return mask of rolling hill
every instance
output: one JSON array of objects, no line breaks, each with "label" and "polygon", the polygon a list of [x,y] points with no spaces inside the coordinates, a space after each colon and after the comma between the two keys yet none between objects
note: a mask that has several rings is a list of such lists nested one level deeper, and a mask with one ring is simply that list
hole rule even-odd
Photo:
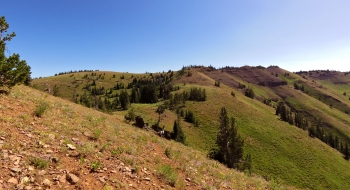
[{"label": "rolling hill", "polygon": [[166,140],[149,131],[139,129],[121,120],[119,115],[109,115],[47,94],[25,86],[17,86],[7,95],[0,94],[0,121],[1,172],[1,188],[6,189],[132,189],[267,189],[295,189],[290,187],[284,187],[276,182],[266,182],[263,178],[255,176],[248,176],[243,173],[228,169],[215,161],[207,159],[204,153],[176,142]]},{"label": "rolling hill", "polygon": [[[275,66],[266,68],[245,66],[240,68],[228,67],[217,69],[210,67],[195,66],[184,68],[178,72],[135,74],[97,71],[71,73],[45,78],[37,79],[32,82],[32,86],[42,91],[49,87],[57,86],[60,97],[80,103],[76,98],[81,98],[84,93],[89,95],[95,105],[95,109],[100,107],[95,103],[108,99],[112,101],[119,98],[118,93],[125,88],[131,93],[132,88],[146,81],[159,86],[164,83],[172,85],[171,94],[187,92],[194,88],[200,88],[205,90],[207,96],[206,101],[188,101],[179,107],[183,110],[193,112],[199,127],[182,119],[181,124],[187,138],[187,144],[205,155],[215,144],[219,123],[218,115],[221,108],[226,107],[230,116],[235,117],[239,133],[243,136],[245,143],[244,152],[252,156],[253,164],[253,173],[263,176],[268,180],[294,186],[298,188],[323,189],[350,189],[350,184],[347,180],[350,176],[350,164],[344,157],[345,146],[350,143],[350,98],[350,74],[334,71],[313,71],[292,73]],[[156,103],[132,103],[129,109],[133,109],[137,115],[142,116],[147,123],[153,124],[157,122],[158,116],[155,111],[157,107],[167,101],[165,97],[160,97]],[[160,125],[171,132],[173,123],[177,119],[176,109],[172,110],[167,109],[161,118]],[[276,115],[276,109],[282,101],[288,113],[289,121],[283,121],[282,116]],[[129,112],[119,108],[109,112],[121,120]],[[92,88],[100,89],[104,87],[103,93],[91,97]],[[251,98],[244,95],[247,89],[253,89],[255,96]],[[296,120],[297,114],[306,125],[297,127]],[[317,135],[310,135],[311,129],[317,129]]]}]

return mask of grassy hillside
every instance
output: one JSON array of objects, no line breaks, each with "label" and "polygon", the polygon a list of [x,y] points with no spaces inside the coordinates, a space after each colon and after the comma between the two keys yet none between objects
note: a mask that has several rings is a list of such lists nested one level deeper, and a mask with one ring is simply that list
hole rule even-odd
[{"label": "grassy hillside", "polygon": [[20,86],[13,89],[8,96],[0,95],[0,143],[2,151],[1,183],[3,188],[8,189],[34,188],[69,189],[155,189],[264,189],[278,189],[283,188],[275,182],[269,183],[258,177],[249,177],[237,171],[228,169],[217,162],[207,159],[204,153],[178,143],[160,138],[150,131],[142,130],[121,121],[118,115],[108,115],[70,102],[24,86]]},{"label": "grassy hillside", "polygon": [[[188,91],[193,87],[198,87],[206,90],[208,100],[201,102],[187,101],[183,109],[193,111],[199,123],[199,128],[182,120],[181,124],[187,137],[187,142],[189,146],[194,148],[205,154],[214,146],[218,127],[218,115],[221,108],[226,107],[230,116],[234,117],[238,126],[238,130],[245,140],[245,153],[252,155],[253,163],[253,172],[268,179],[295,186],[299,188],[322,189],[350,189],[350,184],[346,181],[350,176],[350,163],[344,159],[342,154],[316,138],[309,137],[308,132],[282,121],[275,114],[275,107],[279,101],[283,101],[295,112],[302,113],[304,117],[308,119],[310,127],[320,120],[322,129],[338,136],[341,141],[350,143],[349,139],[350,116],[343,110],[349,107],[348,93],[344,97],[343,92],[350,91],[348,87],[348,75],[338,74],[335,80],[330,77],[316,77],[316,74],[312,74],[315,78],[301,74],[291,73],[277,67],[264,68],[260,67],[226,68],[218,70],[204,67],[185,69],[182,76],[173,78],[172,82],[173,86],[179,86],[180,90],[174,92]],[[155,111],[162,102],[154,104],[134,104],[130,106],[150,124],[156,123],[158,116]],[[166,110],[159,124],[171,132],[174,121],[177,117],[175,111]],[[67,85],[67,83],[54,77],[32,81],[34,85],[43,86],[44,81],[58,82],[62,85]],[[243,95],[247,88],[253,89],[255,93],[254,100]],[[122,120],[127,111],[116,111],[113,116]],[[294,89],[294,83],[305,86],[307,93]],[[270,100],[270,106],[263,104],[264,100]],[[141,78],[150,77],[150,74],[136,76]],[[325,100],[319,100],[314,96],[323,96]],[[129,78],[122,79],[126,82],[131,80],[132,73]],[[220,81],[220,87],[214,86],[214,83]],[[69,75],[63,75],[59,77],[69,78]],[[333,108],[326,102],[332,102]],[[240,88],[239,85],[245,85],[245,88]],[[113,87],[113,82],[109,85]]]}]

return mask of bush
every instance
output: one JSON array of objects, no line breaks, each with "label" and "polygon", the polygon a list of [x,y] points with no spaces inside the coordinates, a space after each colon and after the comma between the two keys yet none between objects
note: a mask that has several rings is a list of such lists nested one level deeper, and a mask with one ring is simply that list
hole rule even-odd
[{"label": "bush", "polygon": [[40,169],[45,169],[47,168],[49,164],[48,161],[44,160],[40,158],[34,157],[30,157],[32,158],[29,158],[30,165],[33,165],[35,168]]},{"label": "bush", "polygon": [[253,99],[254,99],[255,95],[255,94],[252,88],[248,88],[247,90],[246,88],[245,95],[245,96],[249,97]]},{"label": "bush", "polygon": [[166,148],[165,151],[165,155],[169,158],[173,157],[172,156],[172,152],[170,148]]},{"label": "bush", "polygon": [[102,130],[100,129],[95,129],[93,132],[93,134],[91,138],[94,140],[98,140],[101,136],[102,134]]},{"label": "bush", "polygon": [[162,165],[162,167],[161,165],[159,169],[158,172],[159,170],[159,175],[161,178],[162,179],[167,183],[173,187],[174,187],[176,182],[178,178],[178,176],[175,170],[168,165]]},{"label": "bush", "polygon": [[48,107],[48,103],[42,101],[42,102],[39,103],[39,104],[34,111],[34,112],[33,114],[38,117],[42,117],[42,116],[47,109]]},{"label": "bush", "polygon": [[90,168],[92,172],[94,172],[100,169],[101,165],[100,161],[92,161],[91,165],[90,163]]}]

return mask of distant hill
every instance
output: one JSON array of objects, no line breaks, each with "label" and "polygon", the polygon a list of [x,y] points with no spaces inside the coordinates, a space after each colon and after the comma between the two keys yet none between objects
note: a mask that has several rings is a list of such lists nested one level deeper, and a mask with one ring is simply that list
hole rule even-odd
[{"label": "distant hill", "polygon": [[[238,126],[238,130],[245,140],[245,153],[252,155],[253,165],[253,172],[268,179],[300,188],[321,189],[349,189],[350,164],[346,158],[350,141],[350,74],[334,71],[313,71],[293,73],[274,66],[266,68],[262,67],[227,67],[219,69],[197,66],[195,67],[186,67],[179,71],[175,72],[137,74],[99,71],[73,73],[33,80],[32,86],[44,92],[49,85],[52,91],[55,84],[58,89],[60,97],[83,104],[80,100],[82,96],[89,97],[90,107],[111,113],[115,116],[122,118],[128,111],[122,109],[118,103],[121,91],[125,89],[131,95],[134,88],[141,95],[142,88],[148,85],[153,85],[157,93],[157,103],[131,103],[129,110],[133,109],[137,115],[141,115],[148,124],[155,124],[158,120],[158,115],[155,111],[159,105],[172,103],[171,96],[189,91],[194,88],[204,89],[207,97],[205,101],[189,101],[166,110],[161,116],[160,126],[164,126],[166,130],[171,130],[178,113],[182,111],[192,111],[198,124],[189,123],[182,117],[181,124],[187,137],[187,144],[205,154],[214,146],[219,124],[218,115],[222,107],[226,107],[230,116],[234,117]],[[114,102],[114,110],[108,110],[104,104],[109,104],[108,101]],[[105,90],[97,95],[93,89],[101,89]],[[253,92],[253,96],[247,97],[247,92]]]}]

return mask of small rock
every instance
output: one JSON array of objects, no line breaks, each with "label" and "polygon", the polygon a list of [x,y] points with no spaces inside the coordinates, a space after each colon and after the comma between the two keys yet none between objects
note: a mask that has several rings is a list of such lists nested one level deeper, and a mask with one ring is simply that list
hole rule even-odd
[{"label": "small rock", "polygon": [[28,166],[28,170],[31,171],[35,170],[34,169],[34,167],[32,166]]},{"label": "small rock", "polygon": [[42,175],[41,176],[46,174],[47,172],[44,170],[42,170],[38,172],[38,175]]},{"label": "small rock", "polygon": [[5,138],[4,137],[0,137],[1,140],[5,140]]},{"label": "small rock", "polygon": [[79,178],[75,175],[71,173],[69,173],[69,175],[68,173],[66,177],[67,181],[68,181],[72,184],[76,184],[79,180]]},{"label": "small rock", "polygon": [[191,178],[186,178],[186,181],[190,182],[191,180]]},{"label": "small rock", "polygon": [[58,181],[62,183],[65,183],[66,181],[66,176],[64,175],[60,176],[59,175]]},{"label": "small rock", "polygon": [[87,131],[86,131],[82,133],[84,134],[83,135],[87,137],[90,137],[91,135],[91,133]]},{"label": "small rock", "polygon": [[143,178],[144,180],[148,181],[152,180],[148,177]]},{"label": "small rock", "polygon": [[19,168],[11,168],[11,171],[16,173],[20,173],[22,170]]},{"label": "small rock", "polygon": [[103,168],[104,171],[107,171],[107,168]]},{"label": "small rock", "polygon": [[23,189],[27,190],[31,190],[32,188],[32,186],[27,186]]},{"label": "small rock", "polygon": [[51,160],[53,163],[58,163],[59,162],[59,158],[55,157],[52,157]]},{"label": "small rock", "polygon": [[52,140],[56,139],[55,138],[55,135],[51,134],[49,134],[48,137]]},{"label": "small rock", "polygon": [[30,182],[30,178],[26,176],[27,177],[22,178],[21,183],[21,184],[25,184]]},{"label": "small rock", "polygon": [[98,181],[99,179],[102,183],[106,183],[105,179],[102,177],[98,178]]},{"label": "small rock", "polygon": [[45,187],[50,187],[51,185],[51,181],[48,179],[44,179],[42,183]]},{"label": "small rock", "polygon": [[6,182],[16,185],[18,184],[18,180],[16,178],[13,177],[11,178]]},{"label": "small rock", "polygon": [[46,153],[51,154],[49,153],[53,153],[53,151],[51,150],[46,150]]},{"label": "small rock", "polygon": [[71,150],[75,150],[77,148],[71,144],[67,144],[67,147]]},{"label": "small rock", "polygon": [[79,141],[79,139],[77,138],[71,138],[71,140],[75,142]]},{"label": "small rock", "polygon": [[127,172],[131,172],[132,171],[129,167],[125,167],[124,170]]}]

